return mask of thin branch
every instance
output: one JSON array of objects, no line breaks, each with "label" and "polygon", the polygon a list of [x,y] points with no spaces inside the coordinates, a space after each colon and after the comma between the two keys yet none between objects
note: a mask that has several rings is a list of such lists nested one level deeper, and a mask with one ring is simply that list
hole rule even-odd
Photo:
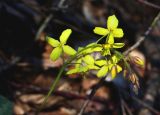
[{"label": "thin branch", "polygon": [[41,24],[36,34],[35,39],[36,40],[38,40],[39,39],[41,34],[43,31],[47,26],[50,21],[53,17],[53,14],[52,13],[48,15],[42,24],[42,26]]},{"label": "thin branch", "polygon": [[[86,102],[87,104],[88,100],[91,101],[94,101],[102,104],[109,105],[110,103],[109,101],[103,98],[95,97],[92,98],[92,100],[90,98],[90,100],[87,98],[89,97],[79,95],[77,94],[66,92],[60,91],[56,91],[55,90],[54,95],[61,96],[65,98],[72,99],[78,99],[87,100]],[[42,88],[32,85],[26,84],[22,84],[15,82],[9,82],[14,88],[23,90],[24,89],[26,91],[25,89],[29,89],[35,93],[44,93],[44,94],[48,92],[50,90],[47,88]],[[157,115],[159,115],[160,113],[160,112],[156,110],[149,105],[143,101],[142,101],[139,99],[133,96],[132,99],[140,104],[140,105],[145,107]],[[124,102],[124,107],[125,107],[129,115],[133,115],[124,101],[123,99],[122,102],[123,104]],[[128,93],[124,93],[127,94],[128,96]],[[100,84],[102,84],[101,82]]]},{"label": "thin branch", "polygon": [[127,55],[132,51],[141,45],[141,44],[150,33],[156,25],[158,21],[160,18],[160,11],[157,16],[156,16],[151,24],[151,25],[144,34],[145,35],[141,36],[137,42],[122,54],[126,55],[125,56]]},{"label": "thin branch", "polygon": [[[14,88],[24,90],[27,94],[26,89],[29,89],[30,90],[29,93],[42,93],[46,94],[49,90],[49,88],[41,88],[34,85],[24,84],[22,84],[14,82],[9,82]],[[56,90],[54,93],[54,95],[59,96],[61,96],[68,99],[74,100],[75,99],[85,100],[89,99],[85,96],[80,95],[73,93],[64,91],[60,91]],[[91,100],[93,101],[101,104],[108,105],[109,103],[110,102],[106,100],[106,99],[98,97],[95,97]]]},{"label": "thin branch", "polygon": [[157,5],[147,1],[148,0],[138,0],[138,2],[142,3],[153,8],[158,9],[160,10],[160,6]]},{"label": "thin branch", "polygon": [[120,102],[121,100],[121,105],[122,115],[127,115],[125,109],[124,102],[123,104],[123,99],[121,97]]},{"label": "thin branch", "polygon": [[82,29],[72,24],[67,23],[67,22],[56,19],[53,19],[54,22],[61,25],[64,25],[76,31],[88,36],[91,37],[95,38],[96,37],[95,34],[89,33]]},{"label": "thin branch", "polygon": [[88,96],[88,98],[83,104],[79,113],[78,114],[78,115],[82,115],[84,112],[89,103],[92,99],[96,92],[100,87],[101,86],[108,75],[108,73],[105,77],[101,78],[101,79],[95,86],[94,88],[93,86],[93,88]]},{"label": "thin branch", "polygon": [[15,65],[19,62],[21,58],[19,57],[15,57],[8,63],[7,63],[0,67],[0,73],[11,68],[11,67]]},{"label": "thin branch", "polygon": [[122,102],[124,106],[124,107],[126,110],[128,114],[129,115],[133,115],[130,109],[124,100],[122,98]]},{"label": "thin branch", "polygon": [[58,3],[58,8],[67,8],[67,6],[64,6],[64,2],[67,0],[60,0],[59,5]]},{"label": "thin branch", "polygon": [[160,112],[155,109],[146,103],[135,97],[132,97],[132,99],[139,103],[141,105],[145,107],[155,114],[158,115],[160,115]]}]

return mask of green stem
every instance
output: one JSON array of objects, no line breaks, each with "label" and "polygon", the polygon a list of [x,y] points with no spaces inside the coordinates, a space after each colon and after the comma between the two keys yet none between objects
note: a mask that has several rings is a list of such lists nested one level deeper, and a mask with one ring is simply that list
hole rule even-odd
[{"label": "green stem", "polygon": [[92,48],[97,46],[97,44],[96,44],[92,46],[89,46],[79,51],[74,55],[65,63],[64,64],[60,70],[54,82],[53,82],[49,91],[45,97],[44,101],[43,101],[42,105],[39,110],[40,111],[45,105],[49,97],[53,92],[54,91],[56,86],[59,81],[62,74],[67,65],[71,63],[72,61],[78,57],[81,52],[87,49]]},{"label": "green stem", "polygon": [[100,42],[103,38],[107,36],[108,35],[105,35],[103,36],[96,41],[96,43],[97,45],[99,41]]},{"label": "green stem", "polygon": [[44,100],[40,109],[44,107],[49,97],[53,91],[54,91],[57,84],[64,70],[67,65],[68,64],[64,64],[60,70],[57,76],[50,89],[47,95],[46,95]]},{"label": "green stem", "polygon": [[126,59],[123,58],[124,63],[128,69],[130,74],[131,73],[132,73],[131,67],[130,66],[126,60]]}]

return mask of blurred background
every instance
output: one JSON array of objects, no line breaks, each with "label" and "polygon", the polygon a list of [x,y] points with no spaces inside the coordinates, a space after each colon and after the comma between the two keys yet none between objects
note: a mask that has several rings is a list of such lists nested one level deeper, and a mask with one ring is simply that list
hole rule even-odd
[{"label": "blurred background", "polygon": [[[67,43],[68,44],[76,49],[80,46],[84,46],[91,42],[96,41],[100,36],[95,35],[93,32],[94,27],[97,26],[106,27],[106,21],[109,16],[115,14],[119,20],[119,27],[123,28],[124,34],[125,47],[121,50],[122,52],[134,44],[147,29],[160,10],[160,0],[79,0],[1,0],[0,3],[0,115],[34,115],[38,107],[42,104],[44,95],[49,91],[49,88],[54,80],[62,64],[62,59],[58,59],[55,63],[48,58],[53,48],[45,42],[46,35],[59,39],[60,34],[64,29],[71,28],[73,32]],[[83,115],[160,115],[160,20],[158,22],[151,33],[147,36],[145,41],[135,50],[129,55],[141,57],[145,63],[145,67],[143,69],[132,66],[139,78],[140,82],[140,88],[137,95],[134,93],[132,84],[123,78],[123,74],[119,74],[117,78],[112,81],[106,80],[96,93],[95,96],[86,109]],[[39,115],[75,115],[78,113],[90,90],[99,80],[96,76],[90,74],[85,78],[77,75],[71,76],[67,76],[63,75],[54,94],[50,98],[45,108],[40,111]]]}]

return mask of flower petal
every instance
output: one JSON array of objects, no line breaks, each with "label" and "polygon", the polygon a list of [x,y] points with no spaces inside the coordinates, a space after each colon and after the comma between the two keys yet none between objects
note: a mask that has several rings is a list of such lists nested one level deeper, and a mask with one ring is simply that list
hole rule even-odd
[{"label": "flower petal", "polygon": [[94,65],[94,58],[90,55],[86,55],[83,59],[86,64],[90,65]]},{"label": "flower petal", "polygon": [[121,48],[126,44],[122,43],[114,43],[113,46],[113,48]]},{"label": "flower petal", "polygon": [[98,60],[94,62],[96,63],[95,64],[99,66],[102,66],[108,63],[107,62],[106,60]]},{"label": "flower petal", "polygon": [[112,59],[112,63],[116,64],[118,61],[118,59],[116,55],[114,55],[110,58]]},{"label": "flower petal", "polygon": [[83,49],[85,48],[83,47],[78,47],[78,52],[82,50]]},{"label": "flower petal", "polygon": [[108,65],[109,70],[111,70],[114,65],[109,61],[107,61],[111,64]]},{"label": "flower petal", "polygon": [[103,56],[110,55],[111,55],[110,49],[105,49],[102,53]]},{"label": "flower petal", "polygon": [[132,58],[133,62],[133,63],[137,64],[139,66],[144,67],[144,60],[143,60],[140,58],[136,56],[132,57],[133,59]]},{"label": "flower petal", "polygon": [[97,48],[92,48],[92,51],[96,52],[101,51],[102,51],[102,47],[95,47]]},{"label": "flower petal", "polygon": [[99,67],[94,65],[87,65],[89,67],[87,68],[91,70],[95,70],[99,69]]},{"label": "flower petal", "polygon": [[111,70],[111,75],[113,80],[116,76],[117,74],[117,72],[116,67],[114,65]]},{"label": "flower petal", "polygon": [[112,33],[109,34],[111,35],[109,35],[107,43],[112,44],[114,43],[114,37]]},{"label": "flower petal", "polygon": [[84,67],[80,67],[79,70],[80,74],[82,72],[87,72],[88,71],[88,67],[86,66],[82,66]]},{"label": "flower petal", "polygon": [[79,72],[79,69],[77,68],[75,68],[70,70],[65,74],[74,74]]},{"label": "flower petal", "polygon": [[107,74],[108,70],[108,66],[104,65],[106,66],[104,66],[98,71],[97,76],[99,77],[103,77]]},{"label": "flower petal", "polygon": [[62,53],[62,48],[61,47],[57,47],[51,52],[50,57],[53,61],[55,61],[59,58]]},{"label": "flower petal", "polygon": [[60,42],[59,41],[47,36],[46,39],[46,40],[51,46],[56,47],[60,45]]},{"label": "flower petal", "polygon": [[116,28],[118,29],[114,29],[113,32],[113,36],[117,38],[122,38],[124,34],[122,29],[120,28]]},{"label": "flower petal", "polygon": [[109,16],[107,22],[107,27],[109,30],[113,30],[117,28],[118,24],[118,20],[115,15],[111,15],[113,16]]},{"label": "flower petal", "polygon": [[94,33],[95,33],[99,35],[106,35],[110,32],[106,29],[101,27],[95,27],[94,31],[93,29]]},{"label": "flower petal", "polygon": [[122,67],[118,65],[116,65],[116,68],[118,73],[122,71]]},{"label": "flower petal", "polygon": [[77,68],[79,68],[81,63],[82,63],[82,58],[81,58],[77,60],[75,66]]},{"label": "flower petal", "polygon": [[64,45],[63,48],[64,52],[69,55],[73,55],[76,54],[76,51],[71,47],[67,45]]},{"label": "flower petal", "polygon": [[116,65],[112,67],[111,74],[113,80],[116,76],[117,74],[118,73],[122,71],[122,67],[118,65]]},{"label": "flower petal", "polygon": [[62,44],[66,44],[67,41],[69,37],[72,32],[72,30],[71,29],[67,29],[63,31],[60,37],[60,41]]}]

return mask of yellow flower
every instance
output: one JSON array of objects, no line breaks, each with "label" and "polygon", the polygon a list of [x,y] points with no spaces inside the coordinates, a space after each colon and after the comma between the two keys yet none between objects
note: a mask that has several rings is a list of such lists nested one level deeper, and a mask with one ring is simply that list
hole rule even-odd
[{"label": "yellow flower", "polygon": [[87,55],[77,60],[76,63],[75,68],[68,71],[67,74],[83,73],[84,73],[90,70],[95,70],[99,69],[99,67],[95,65],[95,61],[93,57],[91,55]]},{"label": "yellow flower", "polygon": [[102,54],[103,56],[110,55],[111,55],[110,49],[113,48],[118,49],[116,48],[121,48],[126,44],[122,43],[115,43],[111,44],[107,43],[102,45],[104,50],[103,50]]},{"label": "yellow flower", "polygon": [[117,64],[119,60],[119,58],[118,57],[114,55],[115,56],[112,56],[111,60],[108,61],[104,60],[100,60],[95,62],[95,64],[100,65],[98,66],[102,66],[98,72],[97,73],[98,78],[99,77],[104,77],[109,71],[112,77],[113,80],[116,76],[117,74],[118,73],[122,71],[122,67],[121,66]]},{"label": "yellow flower", "polygon": [[104,36],[108,35],[107,39],[106,40],[107,43],[112,44],[114,43],[114,37],[117,38],[122,38],[124,34],[122,29],[121,28],[117,28],[118,26],[118,20],[115,15],[111,15],[113,16],[109,16],[107,22],[107,28],[97,27],[95,27],[94,31],[93,29],[94,33],[95,33],[99,35],[103,35]]},{"label": "yellow flower", "polygon": [[64,52],[69,55],[74,55],[76,52],[74,49],[67,45],[65,45],[69,37],[72,32],[72,30],[71,29],[67,29],[63,31],[59,39],[61,40],[59,41],[50,37],[47,37],[46,39],[49,44],[54,47],[55,47],[51,53],[50,58],[54,61],[58,59],[61,55],[63,52]]}]

